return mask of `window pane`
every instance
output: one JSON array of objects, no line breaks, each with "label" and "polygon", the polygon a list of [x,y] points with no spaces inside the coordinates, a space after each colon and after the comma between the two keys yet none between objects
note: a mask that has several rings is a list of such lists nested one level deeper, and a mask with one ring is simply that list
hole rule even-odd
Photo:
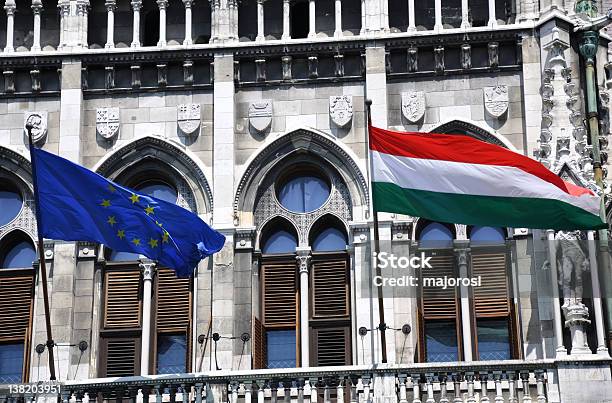
[{"label": "window pane", "polygon": [[6,255],[2,263],[2,268],[27,268],[32,267],[32,264],[35,259],[36,253],[34,247],[29,242],[25,241],[21,241],[10,249]]},{"label": "window pane", "polygon": [[277,253],[294,253],[296,249],[297,245],[297,240],[295,236],[287,231],[280,230],[269,237],[266,241],[262,249],[262,253],[266,254]]},{"label": "window pane", "polygon": [[327,228],[318,234],[313,243],[313,251],[317,252],[324,251],[333,251],[346,250],[347,245],[347,241],[345,236],[343,232],[335,228]]},{"label": "window pane", "polygon": [[477,320],[477,327],[478,349],[480,360],[506,360],[511,359],[510,345],[509,328],[507,320],[503,319],[504,320]]},{"label": "window pane", "polygon": [[2,189],[0,192],[0,227],[12,221],[17,215],[20,211],[22,206],[22,199],[20,194],[16,190],[8,189]]},{"label": "window pane", "polygon": [[187,341],[185,335],[158,335],[157,352],[157,374],[169,374],[186,373],[186,368]]},{"label": "window pane", "polygon": [[164,183],[160,182],[147,182],[136,188],[139,193],[165,201],[171,203],[176,203],[177,199],[177,193],[175,189],[168,185]]},{"label": "window pane", "polygon": [[453,239],[453,235],[449,228],[439,223],[431,223],[426,226],[421,232],[419,238],[421,247],[433,248],[438,248],[451,247]]},{"label": "window pane", "polygon": [[23,360],[24,348],[24,344],[20,343],[15,344],[0,344],[0,384],[9,383],[17,383],[22,381]]},{"label": "window pane", "polygon": [[296,357],[296,330],[278,330],[276,331],[270,331],[266,332],[267,340],[267,368],[293,368],[297,366]]},{"label": "window pane", "polygon": [[115,251],[111,251],[109,260],[112,261],[135,261],[139,259],[139,254],[129,252]]},{"label": "window pane", "polygon": [[301,213],[310,212],[315,210],[322,206],[328,199],[330,192],[329,185],[323,180],[317,177],[311,176],[305,176],[292,179],[283,185],[278,195],[278,199],[283,206],[292,212]]},{"label": "window pane", "polygon": [[470,240],[472,244],[503,244],[505,241],[505,237],[504,232],[501,228],[482,226],[476,226],[471,229],[470,235]]},{"label": "window pane", "polygon": [[426,362],[443,362],[458,361],[457,337],[455,323],[454,321],[441,321],[439,322],[425,323]]}]

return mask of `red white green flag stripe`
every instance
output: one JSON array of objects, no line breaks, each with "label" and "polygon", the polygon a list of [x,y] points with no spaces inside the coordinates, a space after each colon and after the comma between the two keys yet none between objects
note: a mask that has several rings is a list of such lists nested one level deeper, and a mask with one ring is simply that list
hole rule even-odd
[{"label": "red white green flag stripe", "polygon": [[499,146],[477,140],[469,136],[421,133],[399,133],[370,126],[370,156],[372,160],[372,188],[375,211],[405,214],[437,221],[473,225],[564,230],[605,228],[606,224],[600,218],[600,198],[587,189],[569,184],[534,160]]}]

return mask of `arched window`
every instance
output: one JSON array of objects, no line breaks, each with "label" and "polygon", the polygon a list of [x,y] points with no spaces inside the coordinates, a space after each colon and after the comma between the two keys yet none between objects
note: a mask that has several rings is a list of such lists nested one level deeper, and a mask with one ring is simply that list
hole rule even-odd
[{"label": "arched window", "polygon": [[114,251],[114,250],[110,252],[108,260],[111,261],[116,262],[120,262],[135,261],[139,259],[139,254],[128,252],[118,251]]},{"label": "arched window", "polygon": [[284,230],[280,230],[273,233],[266,241],[262,249],[262,253],[266,254],[289,253],[294,253],[297,246],[297,240],[295,236],[289,232]]},{"label": "arched window", "polygon": [[471,229],[469,238],[472,244],[484,245],[489,244],[503,244],[505,241],[505,235],[503,229],[495,227],[481,226],[476,226]]},{"label": "arched window", "polygon": [[438,223],[429,223],[421,231],[419,236],[420,246],[426,248],[444,248],[451,247],[454,236],[450,229],[445,225]]},{"label": "arched window", "polygon": [[320,252],[337,251],[346,250],[347,244],[347,240],[345,234],[337,228],[326,228],[319,233],[315,238],[312,244],[312,248],[313,252]]},{"label": "arched window", "polygon": [[0,267],[4,269],[11,268],[27,268],[32,267],[32,264],[35,259],[36,253],[35,249],[31,242],[24,240],[20,240],[10,246],[7,252],[3,255],[2,263]]},{"label": "arched window", "polygon": [[6,225],[14,219],[19,213],[23,204],[23,199],[19,191],[16,186],[9,182],[1,181],[0,184],[0,226]]},{"label": "arched window", "polygon": [[135,188],[138,192],[148,196],[156,198],[170,203],[176,203],[177,199],[177,192],[175,188],[164,182],[159,180],[152,180],[139,183]]},{"label": "arched window", "polygon": [[302,175],[290,177],[280,182],[280,186],[277,194],[278,199],[282,206],[295,213],[305,213],[314,211],[321,207],[327,200],[330,194],[330,186],[328,182],[320,176],[315,173],[306,173]]}]

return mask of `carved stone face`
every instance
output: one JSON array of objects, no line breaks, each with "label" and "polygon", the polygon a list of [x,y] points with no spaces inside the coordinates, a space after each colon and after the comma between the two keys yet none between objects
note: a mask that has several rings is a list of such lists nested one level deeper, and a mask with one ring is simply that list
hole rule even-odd
[{"label": "carved stone face", "polygon": [[28,133],[26,128],[30,123],[32,126],[32,142],[38,143],[44,140],[46,136],[47,132],[47,112],[26,112],[24,118],[24,131],[27,137]]}]

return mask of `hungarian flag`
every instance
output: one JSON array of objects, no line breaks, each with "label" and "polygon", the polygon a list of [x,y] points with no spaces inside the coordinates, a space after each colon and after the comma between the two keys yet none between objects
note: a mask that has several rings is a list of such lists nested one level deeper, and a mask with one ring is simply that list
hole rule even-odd
[{"label": "hungarian flag", "polygon": [[538,162],[502,147],[477,140],[469,136],[421,133],[399,133],[370,126],[370,154],[372,166],[372,188],[375,211],[404,214],[441,222],[488,226],[563,230],[598,229],[607,227],[600,217],[600,198],[588,189],[569,184]]}]

